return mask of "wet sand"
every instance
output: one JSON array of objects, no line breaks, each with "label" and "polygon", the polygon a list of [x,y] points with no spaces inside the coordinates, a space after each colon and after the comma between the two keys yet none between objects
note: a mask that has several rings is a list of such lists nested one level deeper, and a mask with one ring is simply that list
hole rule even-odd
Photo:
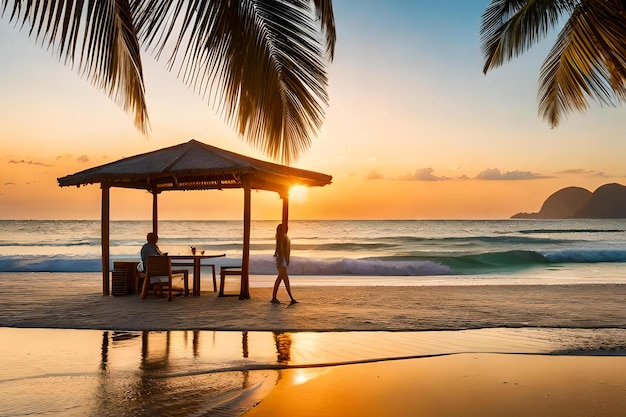
[{"label": "wet sand", "polygon": [[[268,351],[267,357],[277,354],[278,367],[268,367],[278,373],[277,383],[252,410],[250,404],[231,415],[261,416],[503,416],[622,416],[626,407],[626,285],[502,285],[382,287],[316,287],[294,286],[294,293],[301,303],[291,306],[270,304],[271,288],[251,288],[252,299],[241,301],[236,297],[218,298],[214,292],[204,292],[201,297],[176,298],[171,302],[152,296],[142,301],[138,296],[102,297],[98,280],[91,274],[0,274],[0,327],[33,328],[33,332],[44,332],[43,328],[118,330],[228,330],[240,345],[241,332],[256,331],[291,332],[289,355]],[[133,345],[133,359],[117,358],[122,350],[111,341],[113,349],[105,365],[135,375],[135,366],[145,374],[153,356],[144,347]],[[204,396],[209,374],[168,377],[168,381],[186,382],[182,390]],[[183,350],[184,369],[195,369],[201,357],[214,358],[214,351],[201,355]],[[405,339],[386,338],[384,334],[393,334],[411,331]],[[162,379],[149,377],[141,381],[149,387]],[[109,405],[98,405],[100,415],[108,415]],[[24,404],[32,403],[36,394],[25,394]],[[35,373],[46,372],[45,356]],[[163,363],[173,364],[181,361],[173,356]],[[256,375],[257,370],[241,371],[240,375]],[[32,363],[33,357],[23,357],[24,364]],[[189,350],[196,343],[182,343]],[[254,351],[245,344],[246,355]],[[128,392],[119,388],[121,399]],[[287,300],[283,289],[278,297]]]},{"label": "wet sand", "polygon": [[283,371],[277,385],[260,404],[244,415],[248,417],[285,416],[366,417],[392,416],[397,417],[527,417],[617,417],[626,415],[626,357],[561,357],[529,355],[480,354],[462,354],[450,356],[352,365],[328,369],[296,370]]}]

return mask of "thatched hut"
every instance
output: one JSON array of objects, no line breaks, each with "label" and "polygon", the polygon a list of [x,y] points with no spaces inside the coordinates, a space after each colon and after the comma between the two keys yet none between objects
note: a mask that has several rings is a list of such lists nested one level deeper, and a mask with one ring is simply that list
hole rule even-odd
[{"label": "thatched hut", "polygon": [[101,228],[103,295],[109,295],[110,256],[109,239],[110,215],[110,188],[115,187],[140,189],[150,192],[153,197],[153,231],[158,232],[158,196],[162,191],[183,190],[218,190],[230,188],[240,188],[244,190],[242,276],[240,298],[249,299],[249,266],[251,203],[251,190],[263,190],[277,192],[283,201],[282,220],[284,224],[288,224],[289,190],[293,185],[316,186],[323,186],[331,183],[332,177],[328,175],[268,162],[227,151],[191,139],[189,142],[126,158],[57,179],[59,186],[78,186],[99,183],[102,190]]}]

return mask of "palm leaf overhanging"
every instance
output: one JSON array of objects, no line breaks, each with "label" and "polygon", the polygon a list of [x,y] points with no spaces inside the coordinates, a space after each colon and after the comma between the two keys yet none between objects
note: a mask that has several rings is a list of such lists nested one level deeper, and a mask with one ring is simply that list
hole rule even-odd
[{"label": "palm leaf overhanging", "polygon": [[542,65],[539,81],[539,113],[553,126],[557,126],[564,115],[573,111],[585,111],[589,106],[589,98],[599,103],[613,106],[626,101],[626,2],[622,0],[493,0],[483,14],[480,31],[482,47],[485,58],[484,73],[498,67],[526,51],[556,28],[561,27],[553,47]]},{"label": "palm leaf overhanging", "polygon": [[145,133],[148,125],[140,50],[134,31],[129,2],[115,1],[64,1],[2,0],[2,16],[8,15],[10,20],[21,20],[21,27],[29,27],[29,34],[45,45],[56,48],[60,59],[71,66],[75,65],[77,58],[80,71],[97,87],[106,91],[120,106],[133,115],[136,127]]},{"label": "palm leaf overhanging", "polygon": [[336,38],[331,0],[0,0],[3,15],[29,29],[31,36],[44,45],[55,47],[61,60],[72,66],[77,62],[81,74],[85,76],[97,87],[106,91],[126,111],[133,115],[138,129],[145,133],[149,127],[140,46],[152,52],[156,58],[167,57],[168,67],[176,70],[185,83],[213,103],[220,113],[248,142],[273,158],[287,164],[298,158],[310,145],[311,137],[321,127],[328,102],[326,64],[333,59]]}]

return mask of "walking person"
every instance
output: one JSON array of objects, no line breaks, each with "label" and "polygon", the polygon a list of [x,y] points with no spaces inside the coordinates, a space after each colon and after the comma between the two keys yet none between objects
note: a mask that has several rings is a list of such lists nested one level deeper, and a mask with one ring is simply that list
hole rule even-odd
[{"label": "walking person", "polygon": [[289,264],[290,256],[290,240],[287,234],[287,227],[284,227],[283,224],[279,224],[276,229],[276,247],[274,257],[275,255],[278,274],[277,278],[274,284],[271,303],[280,304],[280,302],[277,298],[277,294],[280,283],[283,281],[288,294],[291,300],[291,304],[297,303],[293,296],[292,296],[287,268]]}]

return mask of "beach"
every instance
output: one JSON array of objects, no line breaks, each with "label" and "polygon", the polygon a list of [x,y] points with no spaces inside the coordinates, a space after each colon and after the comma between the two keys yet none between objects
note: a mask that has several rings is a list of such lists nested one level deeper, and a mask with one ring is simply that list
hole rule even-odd
[{"label": "beach", "polygon": [[600,416],[613,417],[625,415],[626,377],[622,374],[626,363],[625,358],[583,357],[555,357],[517,355],[461,354],[452,356],[346,366],[312,375],[310,380],[300,384],[297,371],[284,371],[277,386],[258,406],[247,413],[246,417],[275,416],[383,416],[494,417],[498,416],[521,417],[577,417]]},{"label": "beach", "polygon": [[[82,395],[54,394],[67,400],[57,413],[44,404],[39,411],[54,415],[117,415],[123,403],[130,415],[371,416],[621,416],[626,405],[626,285],[604,284],[578,285],[338,286],[307,286],[296,276],[293,290],[300,303],[271,305],[271,287],[252,287],[250,300],[218,296],[210,290],[197,297],[175,297],[172,303],[152,295],[142,301],[138,295],[102,297],[97,274],[6,273],[0,281],[0,325],[4,339],[15,340],[15,346],[3,344],[3,386],[10,392],[26,389],[34,382],[54,392],[50,372],[66,386],[78,385],[76,371],[99,387],[105,374],[106,396],[120,401],[100,402],[89,389]],[[18,395],[0,399],[10,415],[38,414],[29,409],[37,390],[20,403]],[[67,357],[52,357],[47,349],[39,360],[32,343],[60,344],[54,352],[66,352]],[[179,388],[157,395],[171,404],[165,408],[151,396],[163,382]],[[140,372],[139,388],[121,388],[110,379],[134,381]],[[87,349],[92,352],[89,360],[81,359]],[[91,340],[89,349],[81,348],[87,338]],[[281,287],[279,299],[289,300]]]},{"label": "beach", "polygon": [[[212,290],[211,267],[202,267],[201,297],[174,297],[172,303],[152,295],[142,301],[138,295],[102,296],[99,224],[91,221],[0,221],[0,341],[0,417],[34,415],[72,417],[125,415],[158,417],[219,416],[493,416],[623,416],[626,408],[626,256],[623,220],[583,221],[292,221],[290,227],[293,255],[289,269],[294,296],[300,303],[290,306],[283,286],[278,293],[281,305],[270,304],[275,271],[273,231],[275,222],[253,221],[250,300],[239,300],[237,296],[219,297]],[[190,245],[211,254],[227,255],[206,261],[219,267],[241,263],[240,221],[162,221],[160,226],[161,248],[172,254],[188,254]],[[112,222],[112,260],[136,260],[150,222]],[[239,290],[235,277],[227,281],[227,294]]]},{"label": "beach", "polygon": [[[5,1],[0,16],[0,45],[5,57],[0,75],[2,135],[0,198],[0,417],[626,417],[626,191],[623,168],[626,1],[582,2],[408,2],[259,1],[175,2],[45,2]],[[215,278],[227,276],[226,297],[218,296]],[[167,286],[170,297],[144,294]],[[275,278],[284,281],[276,297]],[[148,263],[147,251],[161,259]],[[524,54],[522,64],[508,65]]]},{"label": "beach", "polygon": [[242,301],[235,297],[217,297],[215,293],[205,290],[200,297],[176,298],[171,302],[152,296],[142,300],[137,296],[102,297],[97,274],[64,274],[26,273],[10,274],[0,281],[0,327],[11,327],[128,330],[192,330],[323,331],[403,331],[452,330],[506,327],[599,328],[626,328],[626,285],[494,285],[393,287],[389,286],[311,287],[301,283],[307,279],[294,277],[295,296],[301,303],[288,306],[288,298],[282,286],[279,295],[284,304],[271,305],[271,287],[251,288],[251,299]]}]

